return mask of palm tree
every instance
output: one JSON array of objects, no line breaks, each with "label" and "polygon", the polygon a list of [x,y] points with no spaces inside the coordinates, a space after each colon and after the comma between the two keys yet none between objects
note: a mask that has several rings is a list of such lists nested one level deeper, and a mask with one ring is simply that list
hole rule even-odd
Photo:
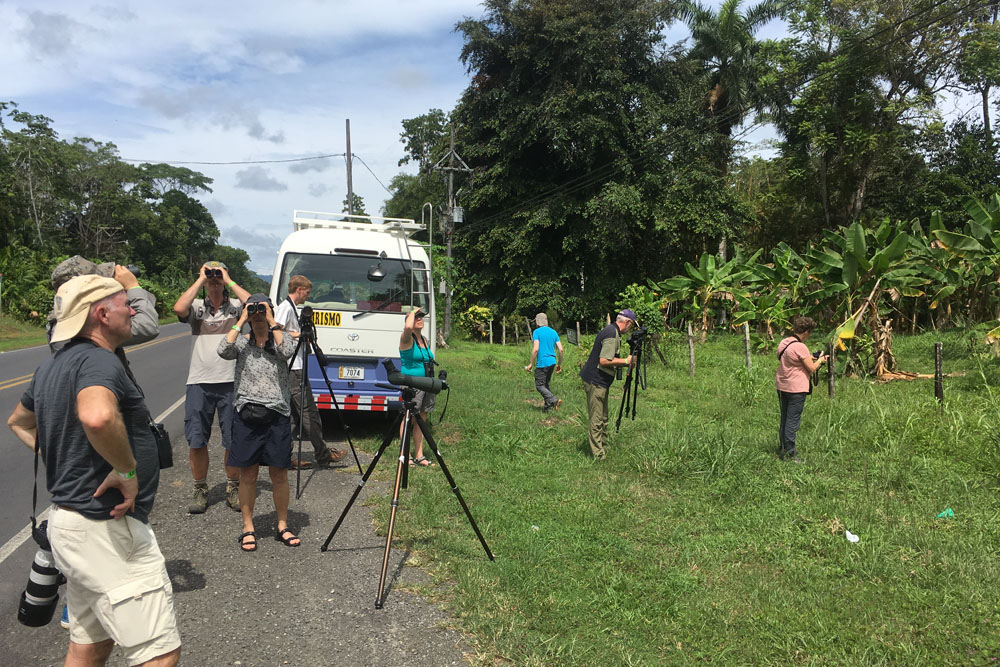
[{"label": "palm tree", "polygon": [[[694,0],[682,0],[676,14],[691,30],[694,44],[688,56],[702,64],[707,76],[706,112],[714,121],[717,132],[727,139],[731,137],[733,128],[740,126],[753,107],[758,106],[760,97],[758,83],[763,67],[759,44],[754,35],[768,22],[782,14],[783,0],[764,0],[741,14],[739,10],[742,0],[725,0],[717,13]],[[731,149],[731,144],[719,153],[718,169],[721,175],[727,175]],[[723,234],[719,242],[719,260],[726,261],[726,238]]]},{"label": "palm tree", "polygon": [[759,89],[757,84],[763,65],[756,33],[769,21],[781,15],[784,3],[779,0],[764,0],[743,13],[739,11],[742,0],[725,0],[717,13],[694,0],[686,0],[678,7],[678,16],[691,30],[694,44],[688,55],[702,64],[708,77],[707,113],[716,120],[717,132],[727,137],[731,136],[733,128],[739,126],[753,107],[759,103]]}]

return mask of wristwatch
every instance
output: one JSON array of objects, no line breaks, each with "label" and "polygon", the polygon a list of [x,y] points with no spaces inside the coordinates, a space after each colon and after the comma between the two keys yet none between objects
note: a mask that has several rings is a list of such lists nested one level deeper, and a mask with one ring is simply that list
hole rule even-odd
[{"label": "wristwatch", "polygon": [[282,330],[283,326],[281,324],[277,324],[269,328],[269,331]]}]

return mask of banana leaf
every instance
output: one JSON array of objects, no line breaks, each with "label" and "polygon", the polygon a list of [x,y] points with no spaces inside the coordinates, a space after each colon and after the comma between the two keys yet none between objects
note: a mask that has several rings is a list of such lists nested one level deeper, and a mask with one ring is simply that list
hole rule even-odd
[{"label": "banana leaf", "polygon": [[945,247],[953,253],[963,257],[969,254],[980,254],[985,252],[983,246],[975,239],[967,235],[941,230],[935,230],[933,233],[936,239],[940,241]]}]

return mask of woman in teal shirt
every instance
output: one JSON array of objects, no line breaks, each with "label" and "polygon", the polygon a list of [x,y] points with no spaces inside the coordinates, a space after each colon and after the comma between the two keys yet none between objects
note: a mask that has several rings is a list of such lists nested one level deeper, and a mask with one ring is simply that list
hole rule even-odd
[{"label": "woman in teal shirt", "polygon": [[[414,376],[433,376],[433,370],[428,372],[427,368],[433,368],[434,355],[422,334],[425,314],[418,308],[407,314],[399,346],[402,374]],[[423,434],[412,419],[411,428],[413,436],[414,455],[409,465],[425,467],[435,465],[423,455]],[[421,419],[426,420],[428,414],[433,410],[436,396],[417,389],[414,401]],[[402,437],[403,427],[401,422],[400,437]]]}]

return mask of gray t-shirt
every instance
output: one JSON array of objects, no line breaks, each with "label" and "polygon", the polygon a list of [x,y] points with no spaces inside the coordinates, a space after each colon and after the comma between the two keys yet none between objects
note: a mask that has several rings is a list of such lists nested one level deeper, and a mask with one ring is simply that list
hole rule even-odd
[{"label": "gray t-shirt", "polygon": [[235,370],[234,403],[237,413],[248,403],[256,403],[274,410],[284,416],[290,416],[291,399],[288,378],[289,371],[285,361],[290,358],[294,350],[291,336],[283,334],[281,344],[273,347],[273,338],[269,346],[274,350],[257,347],[249,342],[249,336],[239,335],[235,343],[229,343],[224,337],[218,348],[218,355],[224,359],[236,359]]},{"label": "gray t-shirt", "polygon": [[87,387],[104,386],[116,396],[137,466],[138,494],[131,515],[143,522],[148,522],[159,480],[159,462],[156,444],[148,424],[148,412],[140,391],[128,376],[120,360],[111,352],[87,340],[74,339],[37,369],[31,383],[21,399],[22,405],[35,414],[42,459],[46,469],[46,482],[53,503],[71,508],[92,519],[109,520],[112,508],[124,500],[119,490],[111,489],[95,499],[93,494],[113,468],[91,445],[77,415],[76,403],[78,394]]}]

